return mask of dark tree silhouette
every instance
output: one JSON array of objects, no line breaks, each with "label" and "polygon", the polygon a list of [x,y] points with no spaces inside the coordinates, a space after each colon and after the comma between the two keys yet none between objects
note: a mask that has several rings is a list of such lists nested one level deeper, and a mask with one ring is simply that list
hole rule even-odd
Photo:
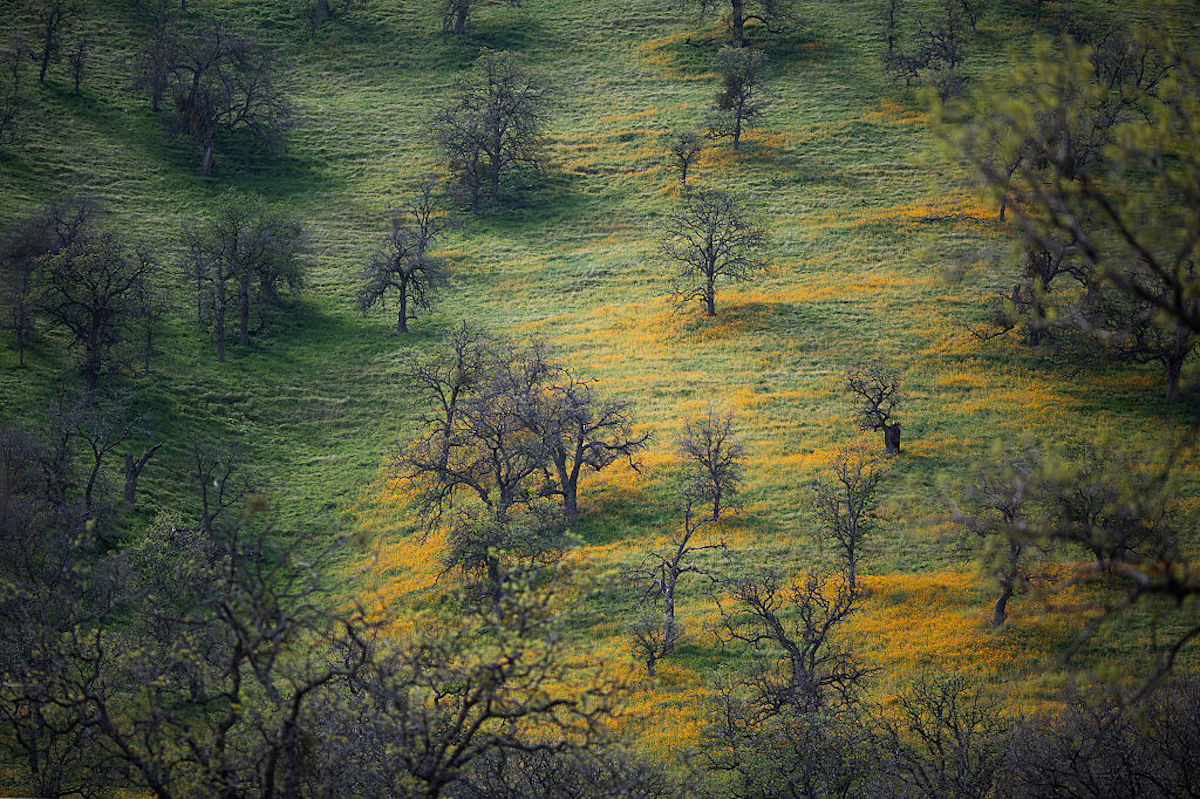
[{"label": "dark tree silhouette", "polygon": [[687,190],[687,180],[690,169],[699,156],[702,150],[702,143],[699,135],[694,132],[688,131],[679,134],[672,140],[669,152],[669,158],[673,166],[677,168],[680,176],[681,188],[685,193]]},{"label": "dark tree silhouette", "polygon": [[678,447],[685,460],[683,495],[686,502],[701,502],[711,507],[710,519],[718,520],[722,511],[732,504],[740,489],[743,478],[742,463],[745,457],[745,446],[734,431],[734,418],[731,412],[722,413],[710,404],[703,415],[687,421],[678,441]]},{"label": "dark tree silhouette", "polygon": [[895,419],[898,406],[906,399],[900,387],[899,376],[895,370],[878,363],[873,363],[850,369],[847,373],[847,388],[863,402],[857,410],[858,424],[863,430],[883,431],[886,453],[893,454],[900,453],[901,425]]},{"label": "dark tree silhouette", "polygon": [[858,564],[865,540],[874,533],[877,525],[878,490],[884,474],[879,464],[862,452],[847,448],[841,448],[828,476],[818,480],[814,494],[814,506],[824,534],[836,542],[846,575],[847,587],[851,594],[858,593]]}]

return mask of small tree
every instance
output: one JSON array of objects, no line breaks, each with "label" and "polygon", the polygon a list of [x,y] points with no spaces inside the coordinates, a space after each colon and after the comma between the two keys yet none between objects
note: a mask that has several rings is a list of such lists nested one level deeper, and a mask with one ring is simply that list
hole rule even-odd
[{"label": "small tree", "polygon": [[471,212],[476,212],[482,194],[494,201],[500,198],[501,175],[518,165],[537,167],[543,162],[544,139],[542,132],[548,116],[549,89],[544,74],[522,66],[510,52],[485,50],[477,60],[473,72],[459,81],[450,105],[438,114],[435,124],[437,140],[459,185],[469,195]]},{"label": "small tree", "polygon": [[694,299],[700,300],[708,317],[716,316],[716,289],[719,281],[739,282],[747,280],[765,264],[755,253],[767,243],[767,233],[749,215],[740,200],[730,193],[716,190],[699,190],[684,196],[680,209],[669,215],[663,234],[661,248],[672,274],[672,293],[680,307]]},{"label": "small tree", "polygon": [[398,332],[408,332],[407,321],[415,318],[413,308],[428,307],[433,292],[445,282],[442,260],[431,256],[428,251],[432,242],[446,227],[448,220],[435,207],[432,180],[422,184],[419,197],[393,216],[391,233],[359,275],[358,307],[364,314],[377,304],[383,306],[389,294],[394,294],[398,305],[396,328]]},{"label": "small tree", "polygon": [[713,107],[708,118],[708,136],[715,139],[732,137],[734,151],[739,151],[743,129],[754,126],[765,107],[764,94],[765,67],[763,53],[757,49],[724,47],[718,55],[722,87],[716,94]]},{"label": "small tree", "polygon": [[[177,130],[196,144],[201,151],[200,173],[206,176],[210,174],[214,163],[214,149],[218,136],[241,129],[266,142],[287,120],[290,112],[286,104],[276,57],[270,50],[253,40],[235,34],[220,21],[193,30],[181,38],[180,48],[172,62],[172,79],[177,115]],[[150,87],[153,99],[154,83]]]},{"label": "small tree", "polygon": [[839,451],[828,478],[818,480],[814,494],[814,506],[824,534],[836,541],[845,571],[848,590],[853,594],[858,592],[857,576],[859,559],[865,539],[874,533],[878,520],[877,511],[878,491],[884,472],[874,460],[861,451],[844,448]]},{"label": "small tree", "polygon": [[89,38],[79,38],[74,43],[68,57],[75,95],[79,94],[82,77],[88,64],[92,43]]},{"label": "small tree", "polygon": [[687,421],[678,442],[679,449],[685,459],[686,467],[683,495],[688,503],[699,501],[711,506],[711,519],[719,520],[722,509],[730,505],[740,490],[742,479],[742,462],[745,456],[745,447],[734,431],[734,418],[731,412],[722,413],[710,404],[704,415]]},{"label": "small tree", "polygon": [[883,431],[885,448],[888,454],[900,453],[901,425],[895,420],[897,408],[905,398],[900,388],[899,375],[895,370],[877,362],[853,368],[847,372],[847,388],[862,401],[857,413],[859,426],[864,430]]},{"label": "small tree", "polygon": [[[185,229],[185,274],[195,283],[198,321],[202,323],[205,311],[211,314],[217,346],[217,362],[225,361],[226,318],[231,305],[239,313],[238,342],[247,347],[250,335],[264,325],[265,311],[279,302],[284,288],[298,294],[303,285],[304,254],[306,246],[304,230],[299,221],[283,210],[270,206],[259,197],[230,190],[220,202],[213,217]],[[256,311],[259,323],[252,329],[251,320]]]},{"label": "small tree", "polygon": [[155,113],[159,111],[162,98],[171,82],[173,70],[183,44],[176,14],[164,4],[158,4],[146,34],[141,37],[141,44],[133,55],[129,66],[132,78],[133,88],[146,94]]},{"label": "small tree", "polygon": [[676,590],[680,578],[686,574],[696,574],[715,579],[711,571],[694,562],[693,554],[707,550],[725,549],[724,543],[697,545],[692,543],[693,537],[708,519],[694,519],[690,500],[685,507],[682,528],[672,536],[671,547],[666,554],[654,553],[638,568],[627,576],[645,585],[646,596],[662,602],[663,614],[660,624],[650,625],[643,620],[636,623],[631,630],[635,651],[646,663],[648,675],[654,676],[656,662],[674,651],[678,638],[675,613],[676,603]]},{"label": "small tree", "polygon": [[687,192],[687,178],[691,167],[702,151],[702,143],[699,135],[694,132],[689,131],[678,134],[672,141],[669,152],[670,162],[679,170],[682,191]]}]

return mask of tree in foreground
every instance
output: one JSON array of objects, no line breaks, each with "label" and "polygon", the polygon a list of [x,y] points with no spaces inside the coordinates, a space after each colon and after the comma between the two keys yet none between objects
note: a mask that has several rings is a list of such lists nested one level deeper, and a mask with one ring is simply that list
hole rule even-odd
[{"label": "tree in foreground", "polygon": [[710,404],[703,415],[686,421],[678,442],[679,449],[685,460],[684,484],[682,490],[684,501],[689,505],[695,501],[711,507],[710,518],[718,521],[722,511],[732,504],[740,490],[743,479],[742,463],[746,454],[744,444],[734,431],[734,415],[730,412],[722,412]]},{"label": "tree in foreground", "polygon": [[407,332],[409,319],[416,319],[415,308],[429,308],[434,293],[445,281],[443,262],[428,252],[432,242],[446,227],[449,220],[435,208],[433,181],[421,184],[418,197],[392,216],[390,233],[360,274],[357,301],[360,312],[366,313],[376,305],[385,306],[389,296],[394,296],[397,308],[396,331]]},{"label": "tree in foreground", "polygon": [[896,411],[905,398],[900,386],[898,371],[879,363],[873,363],[853,368],[847,372],[847,388],[862,402],[857,410],[858,424],[864,430],[883,431],[885,450],[889,454],[899,454],[901,443],[901,425],[896,419]]},{"label": "tree in foreground", "polygon": [[744,129],[754,126],[765,107],[765,69],[763,52],[757,49],[724,47],[718,55],[722,87],[716,94],[707,122],[708,136],[715,139],[731,137],[734,151],[738,151]]},{"label": "tree in foreground", "polygon": [[671,290],[678,305],[682,306],[693,300],[701,301],[707,317],[716,316],[716,293],[719,282],[744,282],[766,265],[757,253],[767,244],[767,233],[745,208],[743,202],[728,192],[717,190],[698,190],[683,196],[680,208],[668,216],[661,240],[661,249],[671,275]]},{"label": "tree in foreground", "polygon": [[[272,51],[255,41],[235,33],[225,23],[218,21],[194,29],[180,37],[180,48],[171,60],[171,87],[175,95],[176,129],[201,150],[200,173],[206,176],[210,174],[214,163],[214,152],[218,137],[237,131],[245,131],[261,141],[269,141],[290,116],[276,58]],[[157,66],[151,65],[149,87],[152,100],[157,90],[155,79]]]},{"label": "tree in foreground", "polygon": [[522,66],[512,53],[486,50],[476,61],[472,72],[458,81],[448,106],[438,113],[434,124],[437,143],[448,160],[450,170],[460,189],[468,196],[471,212],[478,212],[480,198],[496,201],[501,197],[501,177],[516,166],[538,167],[542,164],[545,145],[543,131],[549,115],[549,87],[546,77],[539,71]]},{"label": "tree in foreground", "polygon": [[227,333],[227,317],[231,310],[238,314],[238,344],[248,346],[251,335],[263,328],[267,311],[279,303],[285,290],[295,294],[303,288],[306,244],[304,230],[299,221],[283,210],[269,205],[259,197],[230,190],[219,203],[213,217],[185,228],[185,274],[195,285],[198,321],[202,325],[206,316],[211,318],[219,362],[224,362]]}]

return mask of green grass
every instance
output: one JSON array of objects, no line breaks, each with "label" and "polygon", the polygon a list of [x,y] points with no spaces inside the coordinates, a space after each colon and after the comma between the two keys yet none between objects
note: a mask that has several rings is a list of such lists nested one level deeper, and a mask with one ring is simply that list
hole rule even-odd
[{"label": "green grass", "polygon": [[[113,226],[162,253],[160,281],[178,301],[150,376],[113,379],[135,393],[165,451],[145,470],[142,520],[164,510],[186,515],[194,504],[185,477],[189,434],[244,440],[272,493],[282,537],[310,549],[372,514],[385,543],[402,540],[416,528],[409,514],[379,502],[381,470],[392,447],[413,435],[414,402],[397,384],[398,358],[426,346],[462,315],[517,339],[545,336],[563,361],[600,380],[601,391],[630,400],[654,437],[645,478],[629,486],[597,478],[584,484],[578,534],[611,565],[627,565],[676,521],[671,506],[673,433],[709,399],[737,411],[750,452],[745,502],[733,527],[735,569],[768,562],[791,570],[832,560],[815,536],[808,492],[831,447],[857,436],[841,381],[848,366],[879,358],[901,367],[911,400],[904,409],[906,455],[893,460],[885,492],[886,529],[866,551],[866,571],[878,574],[935,572],[965,562],[948,537],[943,480],[960,476],[993,442],[1029,432],[1064,446],[1113,429],[1134,447],[1152,446],[1190,420],[1188,409],[1161,401],[1161,376],[1148,366],[1055,366],[1010,340],[974,343],[957,322],[983,316],[988,301],[1012,283],[1007,229],[1000,222],[920,222],[920,207],[942,208],[966,188],[958,169],[935,158],[923,100],[892,85],[879,64],[878,2],[826,0],[801,5],[800,20],[785,37],[760,37],[772,69],[770,108],[740,156],[714,144],[692,174],[698,183],[733,188],[751,198],[772,234],[769,272],[753,284],[720,292],[716,322],[670,311],[656,245],[657,227],[678,196],[664,153],[671,132],[699,127],[717,84],[712,71],[720,27],[678,14],[674,2],[547,0],[516,9],[482,4],[461,40],[440,34],[432,0],[379,0],[325,23],[310,42],[296,2],[193,0],[194,16],[220,14],[276,43],[288,61],[298,121],[272,152],[238,136],[220,142],[212,178],[197,175],[198,154],[168,135],[144,100],[127,92],[122,59],[138,36],[131,3],[96,4],[79,26],[98,42],[81,96],[72,95],[62,65],[31,91],[37,104],[20,143],[0,149],[0,216],[17,216],[66,191],[86,190],[103,201]],[[514,181],[506,207],[477,219],[464,214],[442,242],[454,282],[435,311],[399,336],[386,315],[362,318],[353,310],[353,277],[386,229],[386,211],[406,198],[413,182],[440,167],[427,130],[431,115],[482,47],[513,49],[544,71],[559,87],[546,172]],[[177,260],[179,231],[231,185],[292,207],[310,226],[315,250],[309,291],[274,317],[265,334],[218,365],[213,342],[196,330]],[[10,346],[0,350],[0,413],[29,419],[73,361],[52,334],[18,368]],[[1029,25],[1017,4],[996,4],[970,48],[969,70],[981,81],[1002,72],[1028,47]],[[617,651],[635,595],[616,584],[603,587],[577,632]],[[1089,663],[1129,658],[1147,623],[1135,620],[1116,626]],[[679,661],[702,677],[728,656],[699,631]],[[986,626],[987,591],[976,589],[962,599],[979,605],[979,627]],[[1019,637],[1031,604],[1014,605],[1012,636]],[[697,584],[688,587],[683,606],[708,602]]]}]

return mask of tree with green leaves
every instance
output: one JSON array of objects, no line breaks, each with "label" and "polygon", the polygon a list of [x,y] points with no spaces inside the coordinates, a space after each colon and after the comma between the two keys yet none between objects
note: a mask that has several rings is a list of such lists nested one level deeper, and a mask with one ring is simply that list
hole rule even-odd
[{"label": "tree with green leaves", "polygon": [[755,125],[765,106],[765,72],[764,57],[761,50],[746,48],[723,47],[718,56],[722,87],[716,94],[707,120],[708,136],[713,139],[732,138],[734,151],[739,151],[743,130]]}]

